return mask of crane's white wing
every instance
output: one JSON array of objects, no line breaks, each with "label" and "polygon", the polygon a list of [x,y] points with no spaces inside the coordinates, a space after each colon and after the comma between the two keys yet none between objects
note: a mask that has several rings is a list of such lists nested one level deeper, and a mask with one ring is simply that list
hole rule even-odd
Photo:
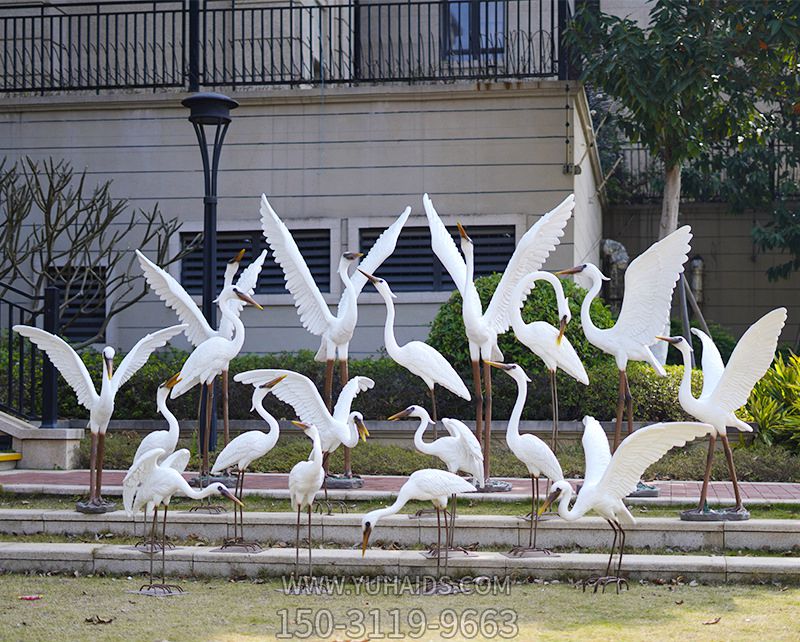
[{"label": "crane's white wing", "polygon": [[700,338],[703,347],[702,356],[702,363],[703,383],[702,392],[700,398],[704,398],[710,395],[717,386],[725,368],[724,363],[718,349],[710,336],[695,327],[690,331]]},{"label": "crane's white wing", "polygon": [[140,485],[152,474],[156,467],[158,458],[165,454],[165,450],[160,448],[156,448],[147,451],[141,455],[134,461],[123,480],[123,503],[125,511],[129,515],[133,515],[133,507],[136,493]]},{"label": "crane's white wing", "polygon": [[464,424],[458,420],[450,418],[443,418],[442,422],[449,434],[453,437],[459,440],[459,442],[472,457],[481,462],[484,460],[482,449],[475,436],[471,430]]},{"label": "crane's white wing", "polygon": [[[556,207],[542,216],[521,238],[504,272],[484,315],[493,329],[499,334],[507,331],[510,326],[512,306],[519,304],[520,297],[515,297],[515,290],[518,282],[530,273],[541,269],[549,255],[559,243],[575,205],[574,195],[570,194]],[[527,297],[533,284],[531,281],[531,287],[526,288],[522,298]]]},{"label": "crane's white wing", "polygon": [[631,262],[625,274],[624,298],[618,320],[612,330],[614,334],[628,342],[634,342],[639,345],[648,346],[656,342],[657,335],[663,332],[663,325],[669,314],[673,292],[690,250],[691,231],[689,226],[683,226],[663,239],[655,243],[643,253]]},{"label": "crane's white wing", "polygon": [[466,282],[466,264],[450,234],[445,227],[436,211],[428,194],[423,194],[423,203],[430,230],[432,249],[439,260],[444,266],[453,280],[459,292],[463,295]]},{"label": "crane's white wing", "polygon": [[171,338],[181,333],[187,328],[187,324],[178,324],[146,335],[129,351],[113,374],[111,383],[114,393],[139,370],[147,361],[154,350],[165,345]]},{"label": "crane's white wing", "polygon": [[[359,263],[359,269],[370,274],[374,274],[383,262],[393,253],[400,234],[411,212],[411,208],[409,205],[400,215],[395,222],[386,229],[375,242],[365,258]],[[351,278],[356,294],[360,293],[368,280],[360,271],[355,271]]]},{"label": "crane's white wing", "polygon": [[168,467],[173,469],[180,473],[183,473],[188,465],[191,457],[190,451],[187,449],[179,449],[165,458],[160,465],[164,467]]},{"label": "crane's white wing", "polygon": [[341,390],[333,410],[333,417],[341,421],[345,421],[350,412],[353,401],[358,394],[374,387],[374,381],[367,377],[361,376],[357,376],[350,379]]},{"label": "crane's white wing", "polygon": [[[262,250],[261,254],[249,264],[247,268],[243,270],[236,282],[236,289],[251,296],[253,295],[257,286],[258,279],[267,255],[267,250]],[[232,322],[223,317],[219,324],[219,335],[229,339],[233,338],[234,327]],[[234,298],[227,304],[237,317],[240,316],[243,309],[246,304],[244,301],[238,298]]]},{"label": "crane's white wing", "polygon": [[261,220],[263,233],[271,248],[276,262],[280,265],[283,271],[287,287],[293,296],[303,327],[313,334],[322,335],[334,319],[318,288],[305,261],[288,229],[271,207],[265,195],[261,195]]},{"label": "crane's white wing", "polygon": [[694,422],[676,422],[655,424],[637,430],[622,441],[612,457],[607,469],[596,488],[599,494],[615,499],[621,500],[636,489],[637,484],[648,467],[657,461],[672,448],[683,446],[688,442],[708,434],[714,430],[712,425]]},{"label": "crane's white wing", "polygon": [[716,404],[731,412],[745,404],[754,386],[766,372],[772,363],[780,333],[786,321],[787,313],[785,308],[778,308],[765,315],[750,327],[740,339],[730,358],[717,386],[709,397]]},{"label": "crane's white wing", "polygon": [[316,425],[320,430],[325,430],[330,424],[332,417],[328,411],[315,385],[308,377],[292,371],[277,369],[257,369],[236,374],[234,380],[241,383],[257,385],[264,384],[281,376],[286,375],[284,379],[269,389],[277,398],[293,407],[298,418],[305,423]]},{"label": "crane's white wing", "polygon": [[590,415],[583,418],[584,428],[584,433],[582,437],[582,445],[585,457],[585,466],[584,483],[588,485],[599,482],[606,470],[612,458],[607,436],[600,423]]},{"label": "crane's white wing", "polygon": [[60,338],[36,327],[21,325],[14,325],[13,330],[21,335],[26,337],[39,348],[45,351],[53,364],[76,393],[77,399],[81,405],[90,410],[98,398],[91,378],[82,360],[72,348]]},{"label": "crane's white wing", "polygon": [[426,499],[450,495],[458,493],[475,492],[475,487],[463,478],[450,472],[437,469],[422,469],[411,474],[406,484],[417,489],[420,494],[411,496],[420,499]]},{"label": "crane's white wing", "polygon": [[187,324],[186,337],[195,347],[217,333],[208,323],[191,297],[179,283],[166,271],[148,259],[137,248],[135,252],[148,285],[167,306],[175,311],[181,323]]}]

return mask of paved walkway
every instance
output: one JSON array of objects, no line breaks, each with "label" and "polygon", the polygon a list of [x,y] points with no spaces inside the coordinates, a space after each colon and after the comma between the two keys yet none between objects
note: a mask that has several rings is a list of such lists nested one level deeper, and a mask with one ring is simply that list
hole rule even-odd
[{"label": "paved walkway", "polygon": [[[0,472],[0,485],[7,490],[39,492],[88,492],[89,474],[87,470],[56,471],[13,470]],[[800,502],[800,483],[764,482],[753,482],[741,481],[740,488],[744,501],[757,503],[776,502]],[[364,488],[346,491],[347,499],[372,498],[396,493],[406,480],[406,476],[364,476]],[[694,481],[657,481],[653,483],[659,488],[661,502],[697,501],[702,483]],[[250,473],[247,477],[246,488],[264,494],[274,491],[276,496],[283,496],[288,487],[288,474]],[[530,496],[530,481],[526,479],[505,479],[512,484],[512,492],[487,495],[490,499],[511,499]],[[734,498],[730,482],[711,482],[709,490],[709,502],[726,501]],[[121,486],[125,471],[104,471],[103,484],[109,489]],[[540,480],[540,490],[546,492],[547,480]],[[193,477],[196,473],[186,473],[187,479]]]}]

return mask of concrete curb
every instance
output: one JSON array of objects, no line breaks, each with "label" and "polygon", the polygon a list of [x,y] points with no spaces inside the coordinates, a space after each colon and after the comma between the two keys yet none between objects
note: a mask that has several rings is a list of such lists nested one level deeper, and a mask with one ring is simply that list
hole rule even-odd
[{"label": "concrete curb", "polygon": [[[686,580],[722,582],[780,581],[790,583],[800,583],[800,559],[756,557],[626,555],[622,573],[631,579],[666,580],[682,577]],[[128,547],[97,544],[50,544],[0,543],[0,570],[8,572],[68,572],[128,575],[145,573],[149,567],[149,557]],[[294,569],[294,549],[268,549],[258,554],[226,553],[207,547],[180,547],[166,553],[166,573],[171,576],[244,577],[276,577],[289,575]],[[499,553],[479,553],[450,559],[448,575],[455,578],[486,576],[490,577],[529,576],[546,579],[571,577],[582,578],[602,570],[608,557],[602,554],[566,554],[544,558],[510,559]],[[312,553],[315,574],[332,576],[383,576],[418,578],[433,575],[436,563],[419,552],[371,550],[362,558],[358,551],[314,549]]]},{"label": "concrete curb", "polygon": [[[797,550],[800,546],[800,520],[779,519],[753,520],[746,522],[687,523],[675,518],[653,518],[640,518],[627,532],[627,545],[634,548],[719,551],[756,550],[778,552]],[[142,536],[144,530],[141,515],[136,523],[121,510],[100,515],[87,515],[69,510],[0,509],[0,533],[26,535],[41,534],[81,536],[109,533],[119,536]],[[457,542],[463,545],[477,544],[479,548],[503,548],[528,544],[529,522],[518,517],[487,515],[459,515],[456,532]],[[539,522],[538,544],[552,548],[603,548],[611,545],[612,533],[604,519],[597,517],[587,517],[575,522],[567,522],[559,518]],[[169,516],[168,534],[179,540],[221,541],[233,535],[232,512],[213,515],[172,510]],[[405,547],[426,546],[437,539],[435,517],[411,518],[407,515],[396,515],[383,520],[373,536],[376,542],[394,542]],[[294,542],[296,515],[288,512],[245,512],[244,517],[245,538],[263,542]],[[312,515],[312,519],[312,535],[316,541],[342,546],[349,546],[361,541],[361,514]]]}]

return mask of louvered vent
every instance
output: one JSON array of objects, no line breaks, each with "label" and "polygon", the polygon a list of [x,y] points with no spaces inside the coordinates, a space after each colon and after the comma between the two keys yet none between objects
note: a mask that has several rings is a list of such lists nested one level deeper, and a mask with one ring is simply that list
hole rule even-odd
[{"label": "louvered vent", "polygon": [[[330,292],[330,229],[302,229],[291,232],[321,292]],[[222,232],[217,235],[217,275],[215,292],[219,292],[223,286],[224,273],[228,261],[244,247],[247,251],[241,266],[244,268],[265,249],[269,250],[266,240],[260,230],[247,232]],[[202,245],[183,258],[181,266],[181,283],[189,294],[202,294],[203,260]],[[262,269],[256,290],[257,294],[287,293],[282,269],[274,260],[270,251]],[[184,245],[194,238],[194,234],[182,234],[181,238]]]},{"label": "louvered vent", "polygon": [[[393,253],[382,265],[376,273],[389,282],[393,291],[450,291],[455,289],[454,283],[444,267],[432,251],[429,228],[425,227],[404,227]],[[515,227],[510,226],[468,226],[468,232],[473,241],[475,249],[475,277],[483,276],[504,270],[515,248]],[[383,231],[383,228],[361,228],[360,233],[360,251],[366,254]],[[461,243],[457,229],[453,227],[450,231],[457,246]]]}]

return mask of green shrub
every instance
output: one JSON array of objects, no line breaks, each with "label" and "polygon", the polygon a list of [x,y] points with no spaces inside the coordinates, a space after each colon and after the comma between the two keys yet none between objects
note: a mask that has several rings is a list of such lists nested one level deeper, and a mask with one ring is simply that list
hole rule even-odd
[{"label": "green shrub", "polygon": [[745,407],[747,418],[759,423],[759,437],[768,444],[781,444],[800,454],[800,357],[790,352],[786,358],[779,354],[766,374],[755,386]]}]

